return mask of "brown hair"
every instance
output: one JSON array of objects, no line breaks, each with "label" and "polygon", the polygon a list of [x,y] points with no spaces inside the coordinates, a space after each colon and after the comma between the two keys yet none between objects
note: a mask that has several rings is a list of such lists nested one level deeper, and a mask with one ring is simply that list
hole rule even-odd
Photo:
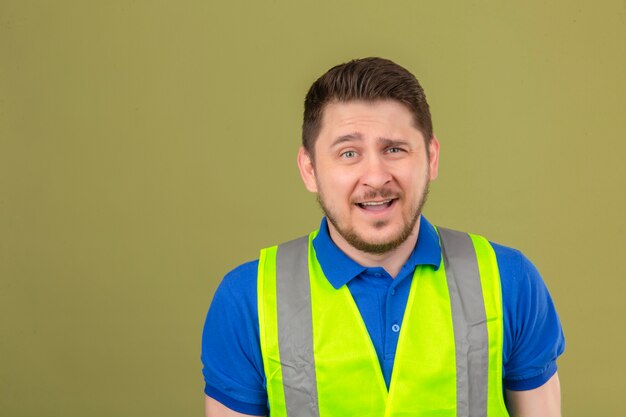
[{"label": "brown hair", "polygon": [[423,90],[415,76],[401,66],[389,60],[376,57],[370,57],[350,61],[332,68],[314,82],[307,94],[305,99],[302,132],[302,144],[310,155],[314,157],[314,145],[321,128],[323,111],[327,103],[336,101],[345,102],[356,100],[370,101],[383,100],[394,100],[404,104],[413,115],[416,128],[423,134],[427,147],[433,135],[432,122],[428,104]]}]

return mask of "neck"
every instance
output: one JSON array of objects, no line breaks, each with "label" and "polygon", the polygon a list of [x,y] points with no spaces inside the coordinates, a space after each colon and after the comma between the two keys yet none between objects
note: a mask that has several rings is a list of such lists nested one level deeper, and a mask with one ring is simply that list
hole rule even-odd
[{"label": "neck", "polygon": [[381,254],[375,254],[362,251],[352,246],[341,236],[330,222],[328,223],[329,233],[332,240],[344,253],[356,262],[365,267],[383,267],[394,279],[398,274],[402,267],[406,262],[411,254],[416,244],[421,221],[420,217],[409,237],[396,248],[388,252]]}]

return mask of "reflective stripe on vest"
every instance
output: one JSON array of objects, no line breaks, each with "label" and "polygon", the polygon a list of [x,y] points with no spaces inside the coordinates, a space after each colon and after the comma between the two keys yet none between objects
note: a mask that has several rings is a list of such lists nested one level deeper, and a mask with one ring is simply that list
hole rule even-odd
[{"label": "reflective stripe on vest", "polygon": [[488,241],[478,236],[439,228],[443,269],[425,265],[417,267],[413,279],[396,352],[391,383],[387,391],[378,359],[365,325],[347,287],[335,290],[324,276],[311,243],[316,234],[262,250],[259,263],[258,294],[260,338],[266,377],[271,417],[388,416],[416,416],[483,417],[508,416],[502,396],[502,313],[499,276],[495,255]]}]

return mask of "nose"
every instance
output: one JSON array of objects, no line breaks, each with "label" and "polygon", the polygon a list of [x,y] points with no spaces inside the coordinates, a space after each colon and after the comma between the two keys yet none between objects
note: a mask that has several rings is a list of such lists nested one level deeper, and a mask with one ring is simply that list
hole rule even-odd
[{"label": "nose", "polygon": [[363,169],[361,179],[362,184],[373,189],[380,189],[390,182],[391,182],[392,176],[383,158],[377,154],[370,154],[363,162]]}]

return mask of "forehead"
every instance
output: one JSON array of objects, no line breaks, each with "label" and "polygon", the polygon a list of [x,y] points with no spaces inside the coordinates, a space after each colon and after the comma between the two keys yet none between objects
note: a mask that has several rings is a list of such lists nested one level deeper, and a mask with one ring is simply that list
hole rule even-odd
[{"label": "forehead", "polygon": [[399,136],[407,138],[414,136],[421,136],[421,132],[416,128],[413,115],[405,105],[395,100],[380,100],[376,101],[366,101],[330,102],[324,107],[320,132],[318,140],[331,139],[339,135],[358,133],[363,136],[374,135]]}]

